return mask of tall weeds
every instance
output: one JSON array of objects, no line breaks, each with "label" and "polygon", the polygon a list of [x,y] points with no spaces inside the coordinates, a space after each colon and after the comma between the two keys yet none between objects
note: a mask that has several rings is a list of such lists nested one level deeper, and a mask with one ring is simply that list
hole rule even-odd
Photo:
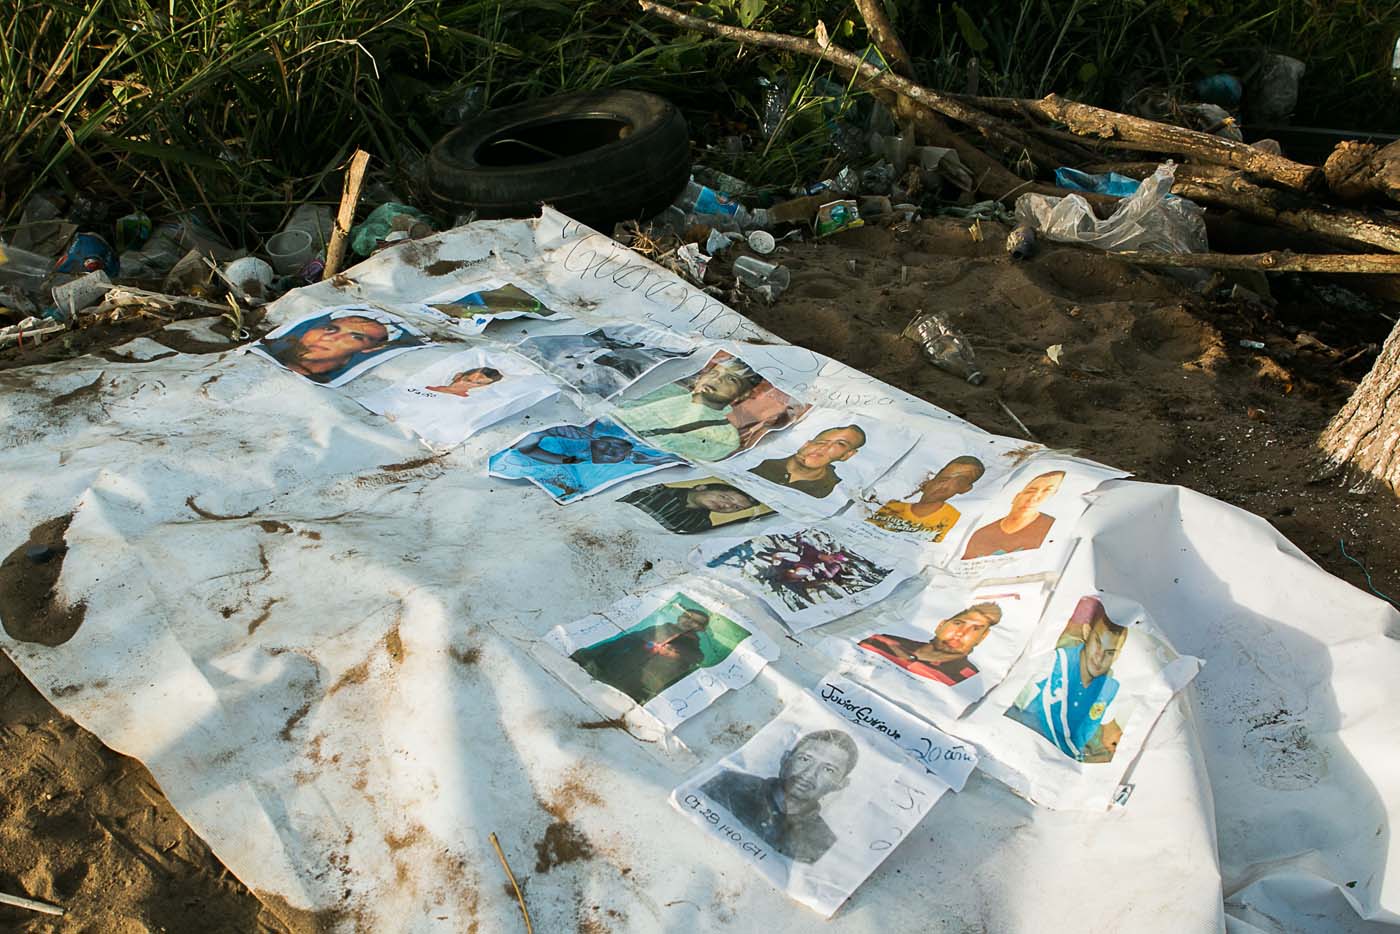
[{"label": "tall weeds", "polygon": [[[382,165],[409,166],[448,126],[482,108],[565,89],[626,85],[666,93],[686,107],[700,136],[754,135],[763,108],[758,76],[785,73],[793,105],[778,137],[761,140],[726,166],[761,182],[786,183],[822,172],[833,97],[818,91],[822,68],[672,29],[642,16],[630,0],[13,0],[8,13],[0,11],[0,220],[14,215],[29,193],[44,186],[92,193],[115,207],[198,208],[233,229],[256,225],[297,201],[335,191],[325,181],[355,145],[370,149]],[[1397,129],[1397,101],[1386,86],[1387,50],[1400,34],[1399,0],[886,0],[927,84],[962,91],[973,58],[983,92],[1037,95],[1050,89],[1117,107],[1125,90],[1154,85],[1178,87],[1217,68],[1245,73],[1265,49],[1291,54],[1309,63],[1298,120]],[[821,19],[836,40],[856,48],[866,37],[847,0],[709,0],[700,8],[712,16],[805,34]]]}]

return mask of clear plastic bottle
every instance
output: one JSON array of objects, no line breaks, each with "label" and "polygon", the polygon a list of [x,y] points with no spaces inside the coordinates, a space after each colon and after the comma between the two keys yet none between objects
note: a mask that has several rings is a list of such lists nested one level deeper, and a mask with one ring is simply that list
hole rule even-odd
[{"label": "clear plastic bottle", "polygon": [[768,212],[764,209],[747,210],[735,197],[714,190],[691,179],[673,204],[687,215],[702,215],[701,222],[707,222],[717,229],[727,230],[731,229],[721,221],[717,223],[709,220],[710,217],[726,217],[732,219],[734,231],[768,227]]},{"label": "clear plastic bottle", "polygon": [[986,379],[977,365],[971,345],[949,322],[943,315],[927,311],[916,316],[904,330],[905,336],[920,343],[929,362],[938,368],[964,379],[974,385],[979,385]]}]

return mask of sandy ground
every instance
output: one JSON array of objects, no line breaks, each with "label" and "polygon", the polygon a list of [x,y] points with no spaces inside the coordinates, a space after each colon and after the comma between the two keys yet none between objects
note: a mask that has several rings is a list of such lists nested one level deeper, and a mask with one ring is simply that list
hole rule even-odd
[{"label": "sandy ground", "polygon": [[[1327,305],[1304,285],[1275,288],[1281,303],[1272,311],[1242,302],[1206,303],[1164,278],[1101,255],[1052,246],[1024,264],[1010,262],[1001,248],[1006,229],[984,223],[979,243],[963,221],[934,220],[900,227],[856,229],[814,244],[796,244],[777,256],[793,273],[793,286],[771,307],[736,297],[735,306],[783,338],[844,361],[1000,434],[1021,436],[1010,409],[1037,440],[1134,471],[1141,480],[1187,485],[1263,516],[1329,571],[1365,588],[1363,570],[1343,556],[1340,543],[1370,569],[1377,589],[1400,594],[1400,509],[1386,492],[1357,493],[1315,478],[1314,439],[1372,361],[1360,348],[1383,341],[1396,309],[1345,310]],[[0,891],[51,901],[70,909],[63,920],[0,907],[0,931],[135,934],[139,932],[312,931],[315,923],[261,902],[225,870],[175,813],[143,765],[114,753],[50,706],[0,653]],[[933,368],[899,332],[918,309],[945,311],[973,343],[988,381],[977,388]],[[0,571],[7,598],[41,605],[43,594],[16,591],[12,577]],[[717,259],[710,275],[723,283],[729,257]],[[1266,342],[1264,352],[1241,348],[1241,338]],[[1058,366],[1045,353],[1057,343],[1065,350]]]}]

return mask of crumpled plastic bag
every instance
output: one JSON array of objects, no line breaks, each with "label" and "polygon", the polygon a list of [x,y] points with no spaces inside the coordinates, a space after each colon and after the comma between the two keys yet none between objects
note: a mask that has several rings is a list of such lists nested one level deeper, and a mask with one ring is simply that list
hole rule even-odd
[{"label": "crumpled plastic bag", "polygon": [[1110,218],[1099,220],[1088,202],[1080,194],[1057,197],[1031,193],[1021,195],[1016,202],[1017,223],[1033,226],[1039,236],[1057,241],[1089,245],[1108,251],[1142,251],[1175,253],[1206,252],[1208,247],[1203,208],[1188,199],[1168,196],[1177,166],[1168,161],[1141,183],[1133,195],[1123,200]]}]

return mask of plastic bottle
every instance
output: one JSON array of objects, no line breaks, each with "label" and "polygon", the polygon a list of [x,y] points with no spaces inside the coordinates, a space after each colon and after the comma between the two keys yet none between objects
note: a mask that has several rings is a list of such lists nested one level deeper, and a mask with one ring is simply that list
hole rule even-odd
[{"label": "plastic bottle", "polygon": [[[732,218],[736,230],[766,228],[769,224],[769,215],[766,209],[749,210],[731,196],[714,190],[691,179],[675,201],[674,206],[688,215],[709,215]],[[718,229],[728,229],[717,223],[711,223]],[[709,222],[702,219],[697,222]]]},{"label": "plastic bottle", "polygon": [[904,335],[920,343],[929,362],[940,369],[962,378],[974,385],[979,385],[986,379],[978,367],[971,346],[963,336],[940,314],[930,312],[917,315],[905,329]]}]

